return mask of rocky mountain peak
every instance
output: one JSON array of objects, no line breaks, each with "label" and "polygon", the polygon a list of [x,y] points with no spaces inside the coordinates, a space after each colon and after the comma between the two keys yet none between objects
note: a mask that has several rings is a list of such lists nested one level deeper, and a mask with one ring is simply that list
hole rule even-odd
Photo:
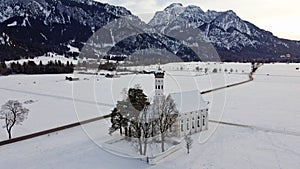
[{"label": "rocky mountain peak", "polygon": [[300,51],[295,49],[291,50],[292,46],[299,46],[297,42],[278,38],[270,32],[261,29],[249,22],[241,19],[234,11],[230,10],[221,12],[209,10],[205,13],[200,7],[194,6],[184,6],[176,4],[172,4],[164,10],[157,12],[149,23],[152,26],[162,33],[176,38],[180,34],[189,34],[186,28],[193,28],[201,30],[201,35],[188,38],[190,39],[202,39],[214,45],[221,55],[226,55],[227,58],[238,57],[243,54],[246,59],[253,57],[256,58],[275,58],[293,51],[295,56],[300,56]]},{"label": "rocky mountain peak", "polygon": [[[240,18],[234,11],[230,10],[221,12],[209,10],[205,12],[199,7],[194,5],[184,6],[179,3],[171,4],[162,11],[158,11],[147,25],[125,8],[102,3],[91,0],[3,0],[0,4],[0,60],[7,60],[38,56],[50,51],[68,55],[69,56],[70,47],[80,50],[90,42],[94,44],[94,41],[89,41],[100,29],[115,22],[115,30],[110,29],[106,30],[102,34],[98,34],[94,39],[105,38],[105,40],[101,41],[96,45],[109,50],[108,54],[129,56],[133,53],[150,49],[152,52],[154,49],[165,50],[172,54],[179,56],[182,60],[187,61],[199,60],[194,52],[189,47],[185,45],[184,39],[195,46],[197,41],[201,49],[206,49],[205,45],[201,48],[201,44],[208,44],[216,49],[222,60],[239,61],[246,60],[259,59],[266,60],[270,59],[277,60],[279,56],[289,54],[294,58],[300,60],[300,42],[282,39],[275,36],[270,32],[261,29],[251,23]],[[122,18],[127,18],[131,21],[124,20],[116,21]],[[206,59],[212,56],[205,54]],[[151,55],[158,56],[156,52]],[[87,56],[92,56],[89,52]]]},{"label": "rocky mountain peak", "polygon": [[164,10],[168,11],[166,10],[171,10],[175,8],[180,8],[184,6],[180,3],[173,3],[171,4],[164,9]]}]

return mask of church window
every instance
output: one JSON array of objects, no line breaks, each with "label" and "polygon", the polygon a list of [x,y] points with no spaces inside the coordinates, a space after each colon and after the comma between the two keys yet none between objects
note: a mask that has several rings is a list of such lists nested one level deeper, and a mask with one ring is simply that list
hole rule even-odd
[{"label": "church window", "polygon": [[194,116],[192,119],[192,129],[194,129],[195,128],[194,123],[195,119],[194,121]]},{"label": "church window", "polygon": [[189,130],[189,119],[187,119],[187,130]]},{"label": "church window", "polygon": [[183,127],[184,128],[183,120],[181,120],[181,129],[182,133],[184,131]]}]

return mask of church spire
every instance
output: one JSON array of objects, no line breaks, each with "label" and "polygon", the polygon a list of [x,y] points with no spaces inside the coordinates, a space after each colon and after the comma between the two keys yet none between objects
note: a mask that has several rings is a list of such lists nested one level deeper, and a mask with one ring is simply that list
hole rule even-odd
[{"label": "church spire", "polygon": [[155,80],[155,96],[162,96],[164,93],[164,73],[161,68],[160,65],[160,60],[158,60],[158,70],[154,72]]},{"label": "church spire", "polygon": [[160,59],[158,59],[158,70],[161,71],[160,63]]}]

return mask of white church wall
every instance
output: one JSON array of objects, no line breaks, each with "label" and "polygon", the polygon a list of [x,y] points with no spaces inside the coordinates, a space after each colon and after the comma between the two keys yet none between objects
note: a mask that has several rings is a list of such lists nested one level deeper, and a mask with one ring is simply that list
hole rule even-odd
[{"label": "white church wall", "polygon": [[202,130],[207,130],[208,128],[208,109],[206,109],[201,112],[202,116]]},{"label": "white church wall", "polygon": [[206,130],[208,126],[207,109],[203,109],[205,110],[194,111],[196,112],[183,113],[178,116],[177,123],[176,125],[179,132],[178,131],[178,136],[181,137],[187,134],[191,134],[199,132],[203,130]]}]

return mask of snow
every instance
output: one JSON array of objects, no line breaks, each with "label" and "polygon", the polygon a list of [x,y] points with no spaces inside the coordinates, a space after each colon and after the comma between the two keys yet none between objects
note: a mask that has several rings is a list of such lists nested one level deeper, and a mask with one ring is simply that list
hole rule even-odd
[{"label": "snow", "polygon": [[48,40],[46,36],[44,34],[40,33],[41,36],[46,40]]},{"label": "snow", "polygon": [[[190,91],[175,93],[170,93],[170,96],[173,98],[176,105],[177,109],[179,112],[180,113],[187,113],[205,109],[207,108],[207,102],[204,101],[202,96],[198,90],[193,90],[195,91]],[[194,99],[191,99],[192,98]]]},{"label": "snow", "polygon": [[[29,118],[24,122],[22,126],[17,126],[13,132],[13,136],[19,136],[39,131],[90,118],[108,114],[112,109],[115,103],[123,97],[121,94],[123,89],[133,87],[137,84],[141,85],[147,95],[150,97],[154,95],[154,77],[152,74],[148,75],[135,74],[127,75],[123,75],[119,78],[108,79],[101,75],[97,76],[80,74],[45,75],[14,75],[5,77],[1,77],[0,90],[1,95],[6,96],[0,98],[0,106],[10,99],[17,99],[23,102],[30,100],[36,101],[29,105],[24,105],[30,109]],[[165,72],[165,94],[195,90],[202,91],[223,86],[229,84],[242,81],[248,78],[248,74],[225,74],[221,73],[204,75],[198,75],[199,72],[194,72],[190,70],[178,71],[171,70]],[[220,67],[229,69],[230,68],[245,70],[249,68],[251,64],[237,64],[231,63],[219,65],[212,64],[207,65],[211,68]],[[160,65],[167,70],[179,67],[193,67],[200,66],[200,63],[178,63],[176,64]],[[65,63],[62,59],[67,59],[53,56],[54,57],[42,57],[33,59],[38,64],[41,59],[43,63],[47,63],[49,59],[60,60]],[[65,76],[79,77],[79,81],[70,82],[65,80]],[[212,98],[204,99],[210,102],[214,95],[209,95]],[[44,109],[50,105],[56,105],[49,109]],[[3,134],[0,139],[5,139],[7,135]],[[47,116],[47,121],[40,120]],[[222,96],[220,100],[224,101],[224,96]],[[20,60],[20,64],[26,60]],[[62,118],[57,118],[60,114]],[[156,65],[151,68],[156,68]]]},{"label": "snow", "polygon": [[[51,61],[55,62],[56,61],[61,61],[61,63],[66,64],[67,62],[72,63],[75,65],[78,63],[78,60],[74,60],[73,58],[66,58],[65,56],[54,53],[50,53],[52,52],[48,53],[49,56],[45,56],[45,55],[33,58],[34,59],[22,59],[18,60],[6,61],[6,64],[11,64],[9,63],[16,62],[14,63],[19,62],[21,64],[25,63],[23,62],[33,61],[37,64],[41,63],[40,62],[40,61],[44,64],[46,64]],[[45,36],[44,38],[46,38]]]},{"label": "snow", "polygon": [[22,22],[21,26],[26,27],[27,25],[30,26],[31,26],[31,25],[28,18],[28,14],[26,14],[26,16],[23,20],[23,24]]},{"label": "snow", "polygon": [[0,36],[0,42],[1,44],[5,44],[5,42],[2,36]]},{"label": "snow", "polygon": [[70,45],[66,46],[69,48],[69,52],[75,53],[73,52],[80,53],[79,49]]},{"label": "snow", "polygon": [[[199,7],[191,5],[187,6],[178,5],[176,3],[171,5],[162,11],[156,12],[153,18],[150,20],[149,25],[154,27],[161,32],[167,35],[176,37],[180,37],[180,32],[184,32],[190,28],[195,28],[204,27],[203,32],[196,36],[190,38],[195,41],[204,40],[215,45],[216,46],[237,52],[246,47],[252,47],[256,48],[257,45],[263,45],[256,40],[259,39],[263,36],[264,32],[259,31],[250,24],[244,21],[240,18],[231,10],[223,12],[218,12],[209,10],[205,12]],[[270,40],[276,44],[284,46],[288,48],[289,46],[274,37]],[[236,30],[232,33],[227,30],[232,28]],[[174,30],[177,30],[177,33],[174,33]],[[198,31],[200,32],[200,28]],[[187,39],[190,37],[185,38]]]},{"label": "snow", "polygon": [[[30,169],[39,168],[93,168],[97,169],[101,168],[105,169],[110,168],[119,168],[119,162],[126,168],[134,168],[135,165],[146,168],[144,167],[148,166],[143,162],[124,158],[120,158],[103,150],[87,137],[86,133],[79,127],[77,128],[70,129],[63,132],[50,134],[50,135],[39,137],[29,141],[25,141],[21,147],[17,149],[14,148],[10,145],[1,147],[0,158],[1,165],[8,169],[13,168],[32,168]],[[99,130],[104,133],[107,126],[104,126]],[[93,124],[87,127],[99,127],[99,125]],[[18,159],[18,162],[13,162],[8,159]],[[101,139],[101,135],[99,135],[98,139]],[[64,142],[66,145],[59,144]],[[84,157],[92,157],[87,159]],[[26,152],[26,155],[22,154]],[[8,154],[3,154],[5,152]]]},{"label": "snow", "polygon": [[7,25],[7,27],[10,27],[17,26],[17,21],[15,21],[12,23]]},{"label": "snow", "polygon": [[[296,71],[295,67],[299,67],[299,65],[290,65],[278,64],[276,65],[265,65],[259,69],[255,76],[255,80],[247,85],[243,85],[228,89],[226,94],[227,99],[226,104],[222,120],[232,122],[262,127],[272,130],[278,130],[296,133],[300,133],[299,123],[300,119],[300,109],[298,105],[300,101],[299,95],[300,91],[299,85],[300,81],[300,71]],[[241,111],[237,106],[237,105],[248,111]]]},{"label": "snow", "polygon": [[[107,132],[111,120],[103,120],[13,144],[0,147],[0,164],[6,168],[121,168],[152,168],[264,168],[299,168],[300,144],[299,140],[300,130],[300,109],[298,105],[300,101],[299,93],[300,71],[295,70],[300,64],[264,64],[254,76],[254,81],[238,86],[203,95],[205,100],[210,101],[209,116],[210,120],[219,120],[232,123],[254,126],[256,128],[224,125],[209,122],[209,130],[192,136],[194,142],[189,156],[183,143],[182,149],[172,154],[153,167],[142,161],[109,153],[100,147],[112,137]],[[24,121],[23,125],[15,127],[13,131],[13,136],[18,136],[61,125],[105,114],[109,112],[116,101],[122,98],[121,92],[124,87],[128,88],[140,83],[148,96],[154,93],[154,75],[125,75],[115,79],[108,79],[101,76],[92,76],[77,74],[81,81],[69,82],[64,80],[64,75],[19,75],[0,77],[0,95],[0,105],[4,104],[9,99],[17,99],[23,102],[33,100],[32,104],[23,104],[30,110],[28,119]],[[204,90],[248,79],[246,72],[250,69],[250,64],[228,63],[218,64],[205,64],[210,70],[215,67],[225,69],[238,69],[238,73],[213,73],[197,75],[199,71],[193,71],[199,63],[175,63],[177,64],[161,65],[162,69],[166,68],[165,87],[166,93],[195,90]],[[6,139],[6,134],[3,129],[0,133],[0,139]],[[179,71],[176,67],[184,67],[184,71]],[[241,73],[243,69],[246,73]]]}]

